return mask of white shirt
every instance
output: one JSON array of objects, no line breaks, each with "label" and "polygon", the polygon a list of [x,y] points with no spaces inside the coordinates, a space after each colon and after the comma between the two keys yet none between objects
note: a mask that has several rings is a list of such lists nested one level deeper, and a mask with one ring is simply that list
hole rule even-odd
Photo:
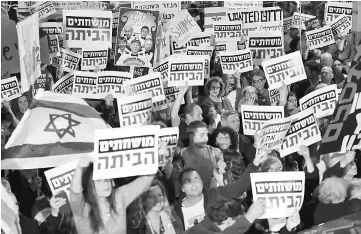
[{"label": "white shirt", "polygon": [[203,220],[205,216],[204,203],[204,198],[202,194],[202,199],[196,204],[190,207],[184,207],[183,204],[184,200],[188,198],[185,198],[182,203],[182,210],[184,219],[185,229],[186,230],[194,226],[194,221],[197,220],[199,224]]}]

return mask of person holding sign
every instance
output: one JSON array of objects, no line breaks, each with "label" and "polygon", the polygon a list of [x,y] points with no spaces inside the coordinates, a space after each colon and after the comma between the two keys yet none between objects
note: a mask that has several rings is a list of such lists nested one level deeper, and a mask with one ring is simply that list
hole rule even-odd
[{"label": "person holding sign", "polygon": [[270,98],[269,94],[268,89],[265,88],[266,80],[266,78],[264,72],[261,70],[253,70],[250,74],[250,79],[252,86],[256,88],[258,93],[257,92],[258,97],[258,101],[259,105],[266,105],[270,106],[271,104]]}]

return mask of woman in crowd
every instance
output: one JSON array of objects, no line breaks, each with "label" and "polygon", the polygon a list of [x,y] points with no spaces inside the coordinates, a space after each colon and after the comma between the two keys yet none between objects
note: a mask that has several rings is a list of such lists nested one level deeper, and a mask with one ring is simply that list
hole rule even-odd
[{"label": "woman in crowd", "polygon": [[221,114],[222,110],[233,110],[233,108],[229,100],[223,96],[225,92],[225,86],[221,78],[217,77],[213,77],[209,79],[208,80],[204,87],[206,97],[202,102],[202,104],[210,102],[214,104],[216,108],[217,114]]},{"label": "woman in crowd", "polygon": [[209,134],[212,134],[213,130],[217,128],[217,124],[219,123],[220,119],[220,115],[217,113],[215,108],[216,108],[214,103],[210,102],[206,102],[201,105],[203,120],[203,122],[207,124]]},{"label": "woman in crowd", "polygon": [[231,128],[227,127],[220,127],[216,129],[215,129],[211,135],[210,136],[208,143],[211,146],[221,149],[222,151],[230,149],[237,149],[238,145],[237,138],[238,140],[237,133],[232,130]]},{"label": "woman in crowd", "polygon": [[285,117],[288,117],[299,112],[301,110],[298,107],[298,101],[296,96],[294,92],[289,91],[288,94],[287,99],[287,103],[285,107]]},{"label": "woman in crowd", "polygon": [[30,102],[29,92],[25,92],[27,93],[24,93],[18,98],[12,101],[13,111],[15,114],[18,120],[20,121],[22,118],[27,109],[29,108]]}]

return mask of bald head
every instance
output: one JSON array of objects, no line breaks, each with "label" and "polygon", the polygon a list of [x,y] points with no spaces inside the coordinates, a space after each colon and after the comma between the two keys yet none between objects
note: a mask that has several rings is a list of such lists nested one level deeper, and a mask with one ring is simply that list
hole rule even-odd
[{"label": "bald head", "polygon": [[329,53],[323,53],[320,58],[320,62],[322,66],[327,66],[331,67],[333,62],[332,55]]}]

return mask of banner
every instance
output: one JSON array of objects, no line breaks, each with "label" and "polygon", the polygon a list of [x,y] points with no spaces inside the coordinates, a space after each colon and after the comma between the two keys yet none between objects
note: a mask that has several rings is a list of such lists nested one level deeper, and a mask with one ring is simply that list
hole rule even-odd
[{"label": "banner", "polygon": [[316,119],[312,110],[313,109],[307,109],[289,117],[292,121],[291,127],[289,129],[285,137],[280,150],[279,151],[281,157],[284,157],[299,150],[301,145],[309,146],[309,145],[313,144],[322,140],[321,133],[317,124]]},{"label": "banner", "polygon": [[159,72],[161,75],[161,80],[164,81],[168,81],[168,69],[169,71],[168,63],[168,59],[166,59],[168,58],[164,59],[158,64],[153,68],[153,72]]},{"label": "banner", "polygon": [[190,86],[200,86],[204,85],[204,77],[205,59],[197,56],[183,55],[179,55],[175,56],[169,56],[169,80],[168,85],[169,87],[176,86],[185,86],[186,82]]},{"label": "banner", "polygon": [[84,47],[82,51],[81,70],[95,70],[96,68],[101,69],[105,69],[107,64],[108,54],[108,49],[109,48],[105,47],[103,48],[95,49],[90,48],[84,49]]},{"label": "banner", "polygon": [[307,32],[308,31],[321,28],[321,26],[317,17],[310,19],[304,22],[306,27]]},{"label": "banner", "polygon": [[120,127],[125,127],[133,125],[142,125],[151,123],[152,109],[153,104],[152,103],[152,95],[149,91],[148,93],[140,94],[129,96],[123,98],[117,99],[118,110],[119,114],[119,119]]},{"label": "banner", "polygon": [[261,149],[264,145],[268,150],[278,150],[281,146],[285,136],[289,129],[292,121],[291,118],[286,118],[282,119],[273,119],[266,122],[264,124],[261,129],[260,133],[261,137],[260,139],[261,141],[260,147]]},{"label": "banner", "polygon": [[248,35],[250,31],[282,31],[283,27],[283,11],[278,7],[267,7],[265,8],[257,8],[239,9],[232,11],[227,11],[226,18],[230,23],[239,23],[241,20],[243,24],[243,29],[247,31]]},{"label": "banner", "polygon": [[112,15],[111,11],[82,10],[75,10],[71,11],[67,10],[63,10],[63,20],[65,41],[64,41],[67,48],[81,48],[86,47],[90,45],[95,48],[111,48],[112,38]]},{"label": "banner", "polygon": [[313,108],[313,111],[316,117],[316,118],[320,118],[328,116],[333,114],[335,109],[338,98],[337,91],[337,85],[329,85],[329,86],[319,89],[316,90],[308,94],[300,99],[300,107],[301,111],[305,110],[309,108]]},{"label": "banner", "polygon": [[151,93],[152,95],[152,102],[156,102],[161,101],[165,99],[165,96],[162,83],[161,74],[157,72],[156,73],[152,73],[145,76],[144,76],[130,80],[128,83],[130,89],[133,94],[138,94]]},{"label": "banner", "polygon": [[51,1],[47,1],[43,2],[38,2],[30,7],[30,13],[33,14],[37,12],[38,12],[39,21],[41,21],[45,19],[49,16],[56,12],[56,11]]},{"label": "banner", "polygon": [[141,175],[148,175],[155,174],[158,169],[158,133],[161,126],[152,125],[148,125],[150,126],[132,127],[121,129],[95,130],[95,135],[94,150],[97,156],[97,160],[94,163],[94,167],[93,180],[118,178]]},{"label": "banner", "polygon": [[332,119],[323,136],[322,143],[319,149],[319,154],[324,154],[334,152],[340,152],[345,153],[346,151],[359,149],[360,141],[359,137],[361,125],[360,123],[361,101],[361,84],[360,80],[361,76],[361,45],[358,45],[358,52],[353,59],[351,68],[342,90],[339,100],[333,113]]},{"label": "banner", "polygon": [[334,21],[335,19],[344,14],[348,17],[350,23],[351,21],[352,23],[352,1],[348,2],[342,2],[344,3],[339,2],[331,1],[326,3],[324,17],[324,21],[328,24]]},{"label": "banner", "polygon": [[301,209],[303,202],[304,198],[305,186],[305,172],[301,171],[295,171],[291,172],[274,172],[252,173],[250,174],[252,189],[253,200],[256,201],[259,199],[266,199],[266,206],[264,214],[258,219],[275,218],[285,218],[289,217],[293,215]]},{"label": "banner", "polygon": [[282,106],[257,106],[241,105],[241,110],[242,124],[244,135],[254,135],[257,130],[261,130],[262,127],[265,122],[272,119],[277,119],[284,118],[284,107]]},{"label": "banner", "polygon": [[5,100],[10,101],[19,97],[22,95],[20,89],[18,81],[16,76],[8,78],[4,79],[1,79],[1,100]]},{"label": "banner", "polygon": [[306,79],[307,79],[301,55],[299,51],[298,51],[276,58],[275,58],[262,62],[262,64],[268,84],[270,89],[274,89],[282,87],[284,82],[287,85]]},{"label": "banner", "polygon": [[167,154],[165,155],[159,155],[159,163],[158,167],[161,167],[167,164],[165,163],[172,163],[173,158],[175,153],[175,147],[177,147],[179,138],[179,128],[177,127],[171,127],[169,128],[163,128],[159,130],[159,142],[163,141],[167,143]]},{"label": "banner", "polygon": [[117,35],[116,53],[114,61],[116,66],[128,66],[147,67],[151,67],[154,61],[155,47],[154,45],[157,39],[159,12],[157,11],[146,10],[126,8],[120,8],[119,15],[119,19]]},{"label": "banner", "polygon": [[68,73],[56,82],[52,87],[52,91],[56,93],[69,94],[73,93],[72,92],[73,85],[74,79],[74,74],[72,73]]},{"label": "banner", "polygon": [[220,57],[221,65],[223,73],[224,74],[228,74],[232,75],[236,72],[240,72],[242,73],[253,70],[253,66],[252,57],[251,51],[248,49],[244,49],[246,50],[241,50],[230,52],[232,51],[226,52],[219,52],[218,56]]},{"label": "banner", "polygon": [[197,23],[194,19],[189,13],[186,9],[184,9],[174,18],[171,20],[170,25],[170,35],[173,39],[179,46],[183,46],[184,45],[191,39],[192,35],[196,34],[201,32],[201,30]]},{"label": "banner", "polygon": [[352,28],[351,20],[350,22],[349,19],[346,15],[342,15],[338,17],[331,23],[332,34],[333,33],[335,35],[346,35]]},{"label": "banner", "polygon": [[205,8],[204,11],[204,32],[209,34],[213,32],[213,24],[219,22],[226,20],[226,12],[230,10],[229,9],[228,7],[212,7],[210,8]]},{"label": "banner", "polygon": [[126,82],[132,79],[134,74],[126,72],[108,71],[102,71],[104,72],[97,73],[97,86],[98,98],[105,98],[108,94],[112,94],[114,98],[120,98],[126,96],[126,90],[124,86]]},{"label": "banner", "polygon": [[261,65],[262,62],[270,59],[275,58],[282,56],[284,52],[283,39],[283,32],[281,31],[268,32],[264,31],[263,32],[255,31],[250,31],[248,34],[248,44],[247,48],[249,48],[253,54],[253,63],[256,65]]},{"label": "banner", "polygon": [[187,49],[186,55],[199,56],[203,56],[204,59],[205,57],[205,61],[204,78],[206,79],[210,78],[210,63],[213,52],[214,47],[210,46],[188,46]]},{"label": "banner", "polygon": [[304,27],[304,28],[306,27],[305,22],[314,18],[316,17],[314,15],[310,15],[297,12],[295,12],[294,11],[293,16],[292,26],[297,26],[295,27],[299,28],[301,24],[301,28]]},{"label": "banner", "polygon": [[98,99],[97,88],[97,74],[93,72],[75,71],[74,74],[73,86],[72,91],[72,95],[81,98]]},{"label": "banner", "polygon": [[17,29],[18,39],[20,67],[21,77],[21,88],[23,93],[29,90],[30,87],[41,74],[40,63],[41,63],[40,56],[39,23],[39,19],[37,13],[35,13],[24,20],[20,22],[16,25]]},{"label": "banner", "polygon": [[233,23],[229,23],[222,21],[220,22],[215,22],[213,25],[213,33],[216,41],[234,41],[241,40],[242,36],[242,24],[240,23],[237,24]]},{"label": "banner", "polygon": [[279,99],[280,101],[280,94],[278,89],[268,89],[269,94],[272,107],[273,106],[277,106],[278,104]]},{"label": "banner", "polygon": [[63,34],[63,28],[62,23],[58,22],[43,22],[38,25],[40,25],[40,29],[46,32],[46,34],[50,36],[61,35]]},{"label": "banner", "polygon": [[284,32],[288,32],[286,31],[289,30],[292,25],[293,21],[293,17],[292,16],[290,17],[284,18],[283,20],[283,24]]},{"label": "banner", "polygon": [[335,43],[335,40],[331,30],[331,27],[329,26],[325,26],[325,27],[318,29],[313,30],[311,31],[307,31],[305,32],[307,40],[309,44],[309,49],[312,50],[333,44]]},{"label": "banner", "polygon": [[46,90],[46,87],[50,87],[51,83],[51,78],[46,74],[41,74],[35,81],[33,87],[33,97],[34,95],[35,97],[39,90]]},{"label": "banner", "polygon": [[58,59],[57,57],[59,67],[63,70],[68,72],[72,72],[79,68],[78,67],[81,58],[81,54],[76,53],[66,49],[60,48],[60,55]]}]

